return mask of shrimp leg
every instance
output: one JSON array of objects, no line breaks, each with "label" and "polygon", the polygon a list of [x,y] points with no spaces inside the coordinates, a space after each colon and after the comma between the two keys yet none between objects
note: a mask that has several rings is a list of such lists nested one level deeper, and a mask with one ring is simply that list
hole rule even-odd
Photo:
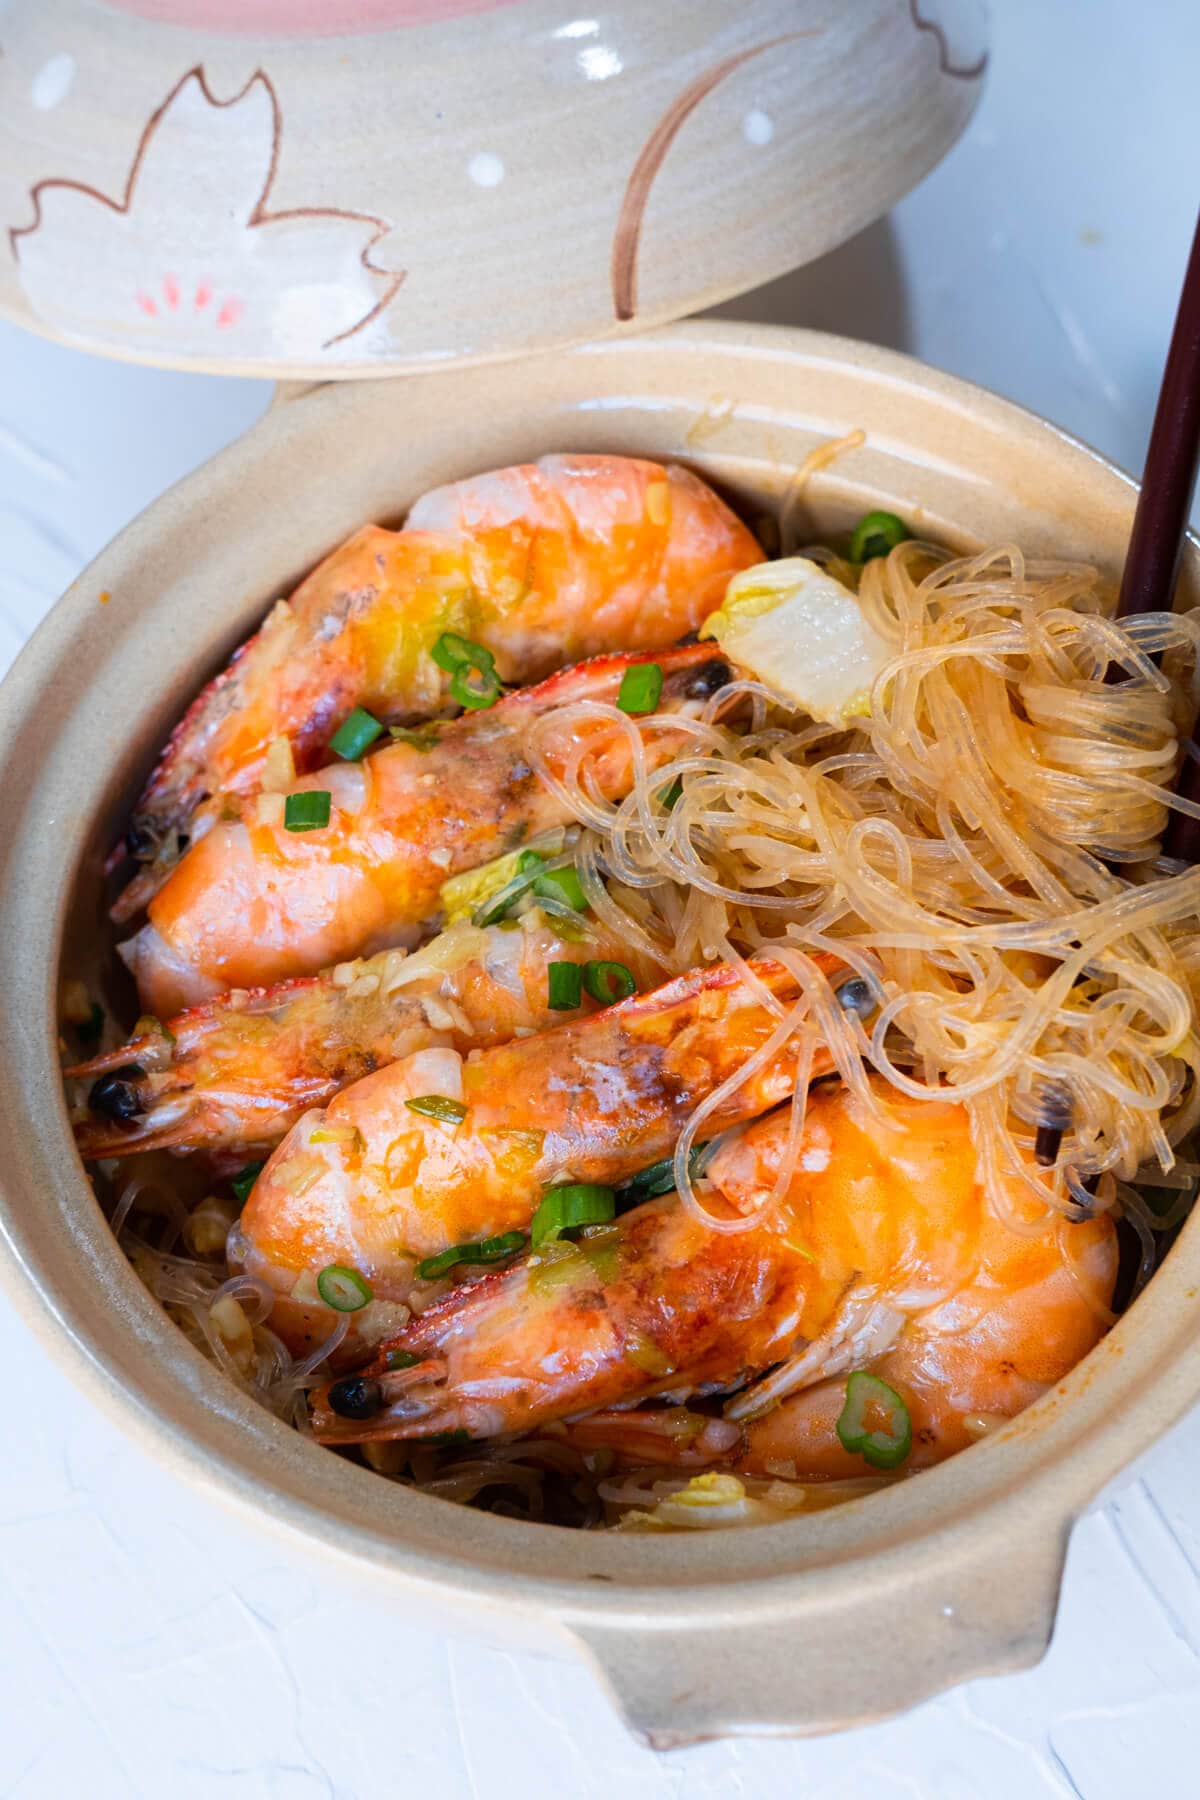
[{"label": "shrimp leg", "polygon": [[565,806],[527,762],[529,732],[538,719],[582,700],[614,706],[629,668],[653,659],[664,676],[657,713],[639,728],[596,715],[564,727],[551,748],[566,757],[584,745],[595,784],[612,798],[624,793],[633,780],[632,734],[651,769],[677,752],[681,741],[669,715],[697,707],[728,679],[728,665],[698,645],[660,653],[659,657],[600,657],[444,725],[428,748],[397,740],[360,763],[344,763],[298,781],[296,792],[328,794],[328,823],[313,830],[289,827],[281,794],[226,802],[225,813],[190,848],[149,905],[149,924],[121,947],[146,1010],[162,1018],[229,988],[270,983],[394,945],[437,912],[441,887],[450,876],[488,861],[545,830],[569,822]]}]

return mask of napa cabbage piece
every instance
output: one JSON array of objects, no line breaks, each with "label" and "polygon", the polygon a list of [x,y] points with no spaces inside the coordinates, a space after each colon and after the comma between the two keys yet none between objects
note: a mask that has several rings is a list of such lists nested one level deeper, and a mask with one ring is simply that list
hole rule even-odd
[{"label": "napa cabbage piece", "polygon": [[440,901],[446,927],[470,920],[481,906],[500,892],[518,874],[522,851],[514,851],[448,879],[440,888]]},{"label": "napa cabbage piece", "polygon": [[871,687],[880,671],[895,653],[891,645],[868,621],[855,594],[813,561],[800,556],[755,565],[736,576],[729,584],[722,606],[705,620],[699,635],[714,638],[730,660],[817,721],[838,725],[869,712]]},{"label": "napa cabbage piece", "polygon": [[440,902],[444,926],[451,926],[472,919],[520,874],[530,872],[522,868],[529,851],[547,862],[560,854],[569,835],[563,827],[554,827],[530,839],[526,845],[449,879],[440,886]]}]

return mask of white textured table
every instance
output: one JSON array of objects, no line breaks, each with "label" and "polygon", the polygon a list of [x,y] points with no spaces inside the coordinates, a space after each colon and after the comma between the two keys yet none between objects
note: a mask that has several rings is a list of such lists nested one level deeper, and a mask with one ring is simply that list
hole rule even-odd
[{"label": "white textured table", "polygon": [[[6,1435],[0,1498],[0,1793],[22,1800],[236,1797],[240,1800],[367,1800],[404,1789],[432,1800],[593,1795],[631,1800],[736,1795],[929,1800],[1182,1799],[1200,1791],[1195,1749],[1200,1666],[1200,1415],[1175,1430],[1074,1532],[1055,1644],[1040,1670],[967,1687],[884,1726],[812,1743],[729,1742],[658,1757],[632,1744],[582,1667],[479,1649],[408,1621],[394,1601],[298,1557],[188,1492],[133,1449],[64,1382],[20,1325],[0,1315]],[[1138,466],[1191,227],[1200,159],[1200,7],[1188,0],[1131,8],[1116,0],[1001,0],[989,91],[971,133],[939,172],[886,222],[819,266],[725,310],[873,336],[998,389],[1042,412],[1132,467]],[[105,365],[0,328],[0,661],[6,664],[61,589],[116,530],[171,481],[237,434],[265,405],[266,388]],[[863,1632],[887,1631],[863,1594]]]}]

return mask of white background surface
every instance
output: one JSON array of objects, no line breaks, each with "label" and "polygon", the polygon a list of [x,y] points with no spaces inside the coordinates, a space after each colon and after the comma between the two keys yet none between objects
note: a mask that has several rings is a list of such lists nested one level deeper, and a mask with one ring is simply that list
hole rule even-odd
[{"label": "white background surface", "polygon": [[[1039,1800],[1039,1796],[1174,1800],[1200,1792],[1195,1745],[1200,1675],[1200,1415],[1175,1430],[1075,1530],[1054,1647],[1038,1671],[970,1685],[887,1725],[814,1743],[732,1742],[658,1756],[632,1743],[583,1668],[456,1642],[406,1616],[395,1599],[305,1560],[193,1495],[134,1450],[68,1386],[17,1322],[0,1314],[5,1434],[0,1505],[0,1794],[34,1800],[233,1796],[240,1800],[363,1800],[407,1790],[431,1800],[600,1795],[638,1800],[735,1795],[831,1800]],[[1024,402],[1134,468],[1139,465],[1200,188],[1200,9],[1194,0],[995,0],[990,85],[971,132],[942,168],[887,221],[817,267],[724,310],[820,325],[901,347]],[[240,432],[266,404],[266,388],[102,364],[0,327],[0,660],[5,666],[52,600],[111,535],[169,483]],[[888,1632],[863,1593],[863,1633]]]}]

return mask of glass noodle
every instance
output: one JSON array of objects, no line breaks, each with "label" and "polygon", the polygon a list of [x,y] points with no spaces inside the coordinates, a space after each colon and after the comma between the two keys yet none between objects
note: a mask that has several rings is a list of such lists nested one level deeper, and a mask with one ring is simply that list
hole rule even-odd
[{"label": "glass noodle", "polygon": [[[798,1150],[811,1046],[826,1041],[842,1078],[872,1105],[864,1071],[874,1067],[902,1094],[963,1101],[992,1207],[1017,1231],[1041,1231],[1049,1218],[1119,1205],[1148,1166],[1167,1173],[1200,1114],[1200,1049],[1193,1013],[1200,968],[1200,873],[1156,860],[1168,805],[1179,805],[1170,790],[1194,696],[1198,618],[1159,613],[1115,624],[1111,598],[1090,566],[1026,559],[1014,545],[963,558],[912,540],[857,571],[823,549],[806,552],[858,591],[865,614],[896,651],[872,690],[870,713],[849,729],[820,725],[780,707],[758,682],[736,681],[712,698],[697,719],[669,721],[688,741],[673,761],[648,773],[641,743],[656,725],[589,702],[539,720],[531,755],[584,829],[577,856],[585,893],[605,922],[671,974],[711,960],[771,956],[795,973],[801,997],[789,1005],[753,984],[778,1021],[755,1064],[797,1039],[796,1127],[779,1181],[785,1184]],[[607,803],[589,777],[588,726],[598,720],[627,734],[637,778],[625,801]],[[721,1231],[749,1229],[756,1217],[713,1217],[686,1164],[720,1093],[692,1118],[679,1145],[675,1172],[685,1203]],[[867,1026],[841,1006],[813,956],[833,950],[868,982],[878,1004]],[[1067,1122],[1061,1154],[1048,1170],[1031,1160],[1037,1126],[1050,1116]],[[683,791],[670,808],[660,798],[677,779]]]}]

